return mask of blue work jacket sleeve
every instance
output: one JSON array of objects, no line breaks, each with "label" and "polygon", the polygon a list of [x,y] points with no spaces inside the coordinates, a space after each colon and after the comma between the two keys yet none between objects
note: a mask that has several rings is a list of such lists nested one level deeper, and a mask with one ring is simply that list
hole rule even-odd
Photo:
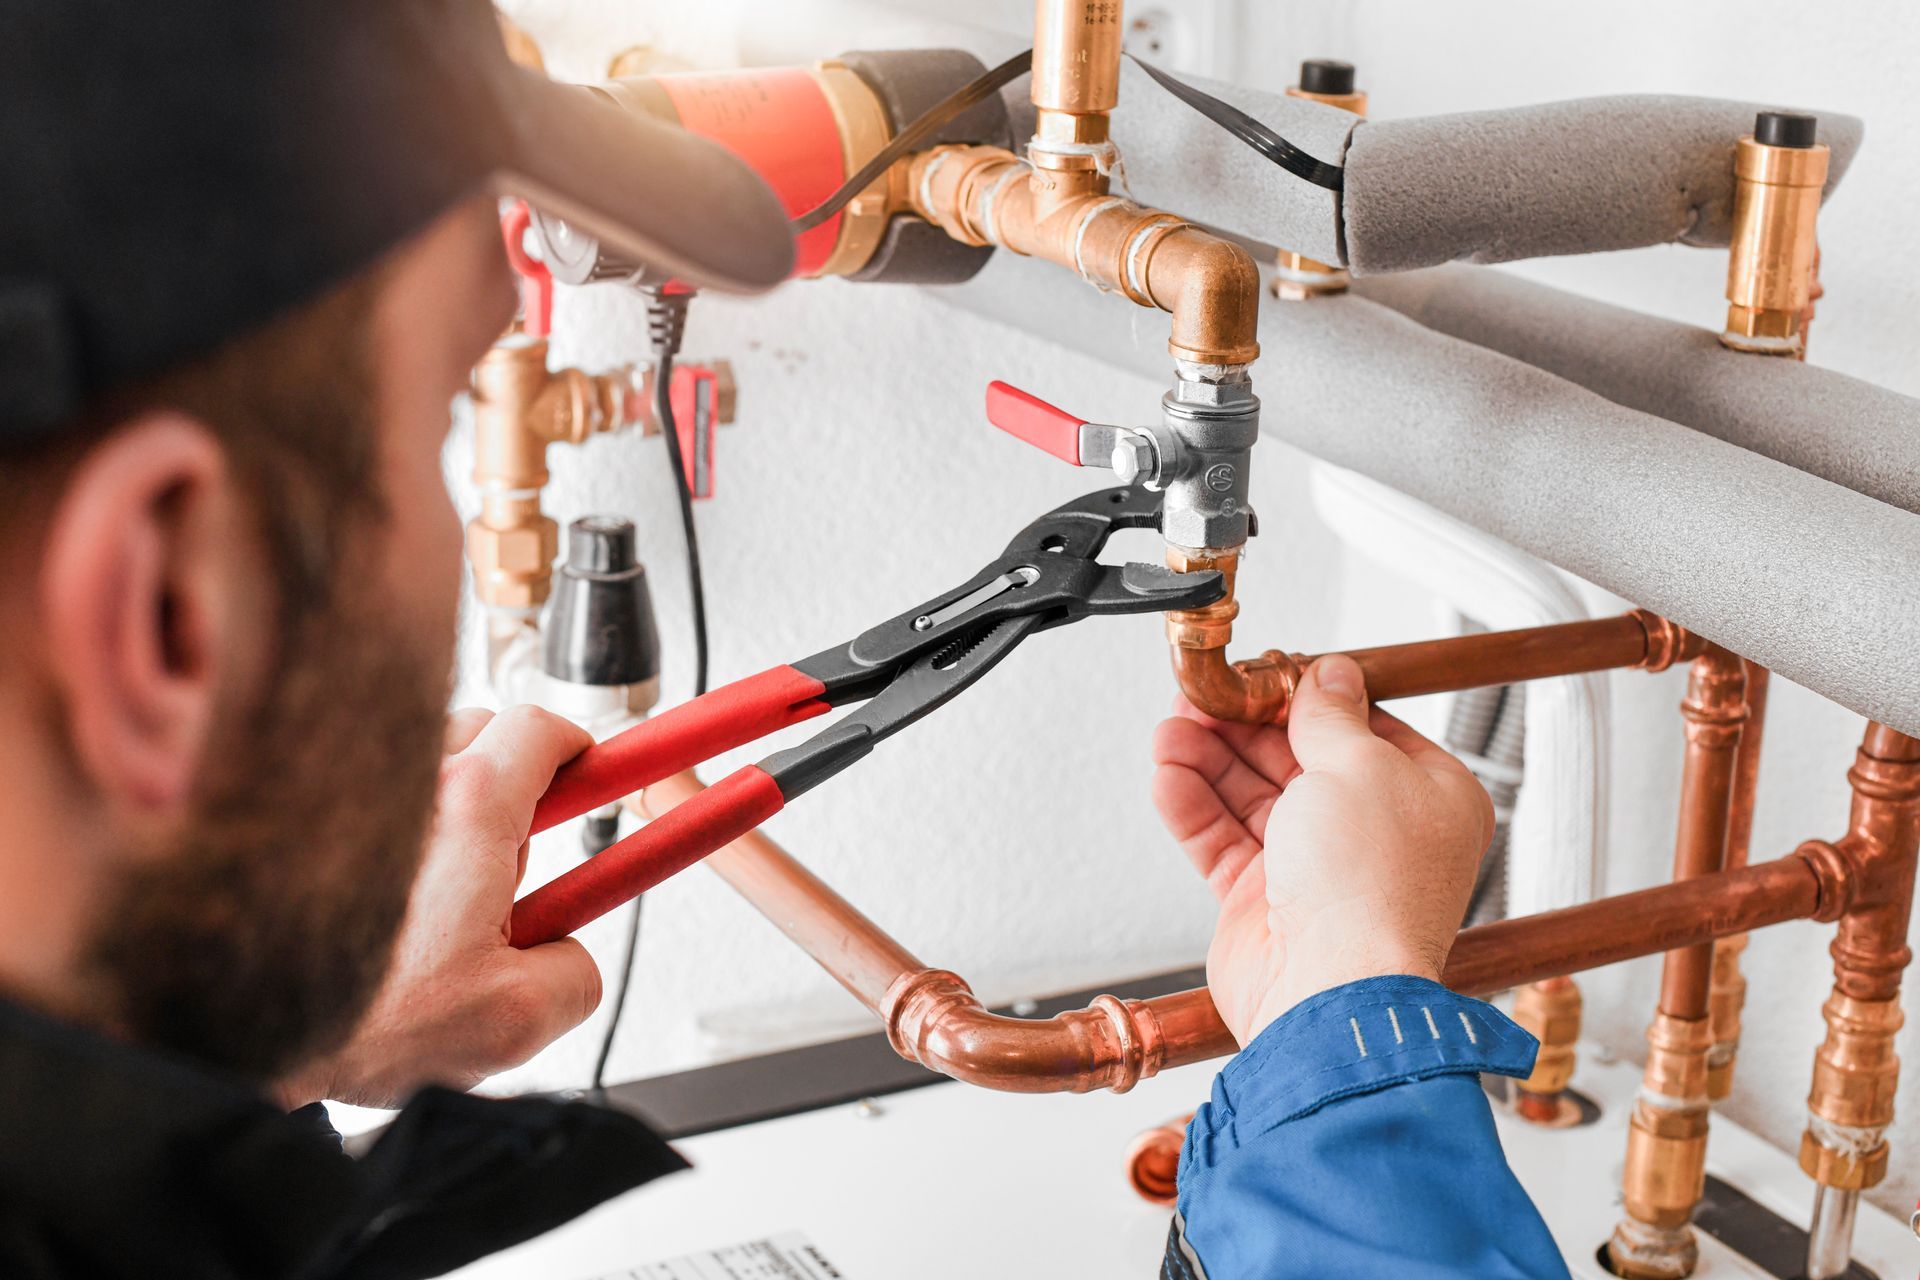
[{"label": "blue work jacket sleeve", "polygon": [[1179,1170],[1177,1212],[1161,1275],[1168,1280],[1274,1280],[1391,1277],[1395,1280],[1560,1280],[1570,1275],[1551,1235],[1506,1162],[1478,1073],[1527,1076],[1539,1046],[1534,1038],[1489,1004],[1456,995],[1437,983],[1408,976],[1365,979],[1318,994],[1277,1019],[1223,1069],[1188,1130]]}]

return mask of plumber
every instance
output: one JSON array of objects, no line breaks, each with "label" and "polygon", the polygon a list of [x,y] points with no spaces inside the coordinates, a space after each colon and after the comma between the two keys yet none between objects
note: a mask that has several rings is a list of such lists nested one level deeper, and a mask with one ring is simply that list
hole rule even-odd
[{"label": "plumber", "polygon": [[[589,736],[540,710],[448,713],[461,533],[441,480],[447,406],[514,306],[495,202],[512,193],[561,212],[655,267],[713,287],[760,290],[786,277],[793,253],[783,211],[755,177],[716,148],[510,66],[485,0],[174,0],[10,0],[0,11],[0,633],[0,994],[0,1273],[12,1277],[401,1277],[435,1275],[546,1230],[682,1162],[631,1116],[578,1101],[477,1099],[461,1092],[581,1023],[600,999],[599,973],[573,940],[516,952],[505,935],[535,799]],[[1220,1009],[1243,1044],[1195,1125],[1167,1272],[1178,1277],[1565,1275],[1500,1153],[1475,1071],[1526,1072],[1532,1043],[1500,1015],[1435,983],[1490,828],[1489,801],[1461,765],[1365,703],[1357,669],[1341,659],[1314,668],[1285,733],[1178,716],[1160,731],[1157,797],[1168,824],[1223,901],[1210,975]],[[406,1106],[369,1155],[348,1159],[317,1101]]]}]

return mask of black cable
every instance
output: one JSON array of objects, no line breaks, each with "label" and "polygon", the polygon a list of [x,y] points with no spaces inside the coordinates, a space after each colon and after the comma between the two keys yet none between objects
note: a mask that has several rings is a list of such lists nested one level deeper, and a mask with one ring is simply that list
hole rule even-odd
[{"label": "black cable", "polygon": [[1304,180],[1336,192],[1343,190],[1344,171],[1342,167],[1321,161],[1289,142],[1257,119],[1235,107],[1150,65],[1135,55],[1129,54],[1133,61],[1163,88],[1285,170]]},{"label": "black cable", "polygon": [[[694,697],[704,694],[708,686],[708,634],[703,578],[694,518],[692,492],[680,446],[671,399],[673,365],[680,348],[691,293],[648,288],[649,334],[654,346],[653,395],[654,416],[666,445],[670,471],[673,475],[684,534],[695,645]],[[605,1073],[626,1005],[636,965],[644,895],[633,899],[615,999],[596,1059],[592,1080],[593,1095],[605,1101]]]},{"label": "black cable", "polygon": [[986,72],[925,112],[893,139],[821,204],[792,220],[791,225],[795,235],[803,233],[825,222],[889,169],[892,164],[927,141],[938,129],[1030,70],[1033,51],[1029,49]]}]

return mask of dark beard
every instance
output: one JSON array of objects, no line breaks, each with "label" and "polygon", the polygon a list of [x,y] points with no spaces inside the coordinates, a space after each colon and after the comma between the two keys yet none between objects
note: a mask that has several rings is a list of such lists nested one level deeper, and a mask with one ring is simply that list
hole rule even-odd
[{"label": "dark beard", "polygon": [[119,885],[99,919],[90,967],[110,1020],[136,1042],[173,1051],[255,1081],[267,1082],[343,1043],[375,995],[389,964],[431,822],[450,685],[451,635],[428,642],[401,625],[407,611],[336,600],[326,611],[293,610],[292,629],[267,693],[254,707],[226,715],[211,742],[190,835],[147,859]]}]

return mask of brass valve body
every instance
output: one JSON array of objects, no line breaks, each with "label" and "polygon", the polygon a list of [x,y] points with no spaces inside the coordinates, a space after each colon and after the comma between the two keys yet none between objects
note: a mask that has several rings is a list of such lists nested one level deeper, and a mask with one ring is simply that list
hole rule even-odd
[{"label": "brass valve body", "polygon": [[1045,216],[1077,198],[1106,195],[1109,183],[1100,158],[1110,145],[1110,112],[1117,106],[1124,22],[1122,0],[1036,0],[1030,98],[1036,109],[1035,130],[1028,157],[1033,169],[1034,200]]},{"label": "brass valve body", "polygon": [[1803,340],[1802,319],[1811,301],[1816,222],[1829,163],[1828,146],[1794,147],[1766,145],[1747,135],[1736,146],[1733,225],[1726,297],[1729,305],[1722,343],[1736,349],[1769,354],[1798,355]]}]

